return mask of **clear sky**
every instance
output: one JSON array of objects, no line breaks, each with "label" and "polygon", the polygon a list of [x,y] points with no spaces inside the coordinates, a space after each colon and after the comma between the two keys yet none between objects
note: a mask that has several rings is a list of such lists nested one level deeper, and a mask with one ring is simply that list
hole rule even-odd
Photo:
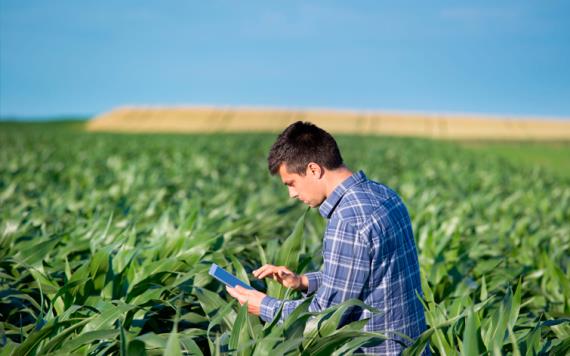
[{"label": "clear sky", "polygon": [[123,105],[193,105],[258,106],[361,109],[398,111],[480,113],[523,116],[570,117],[570,2],[565,0],[531,1],[293,1],[234,1],[52,0],[0,0],[0,117],[21,116],[95,115]]}]

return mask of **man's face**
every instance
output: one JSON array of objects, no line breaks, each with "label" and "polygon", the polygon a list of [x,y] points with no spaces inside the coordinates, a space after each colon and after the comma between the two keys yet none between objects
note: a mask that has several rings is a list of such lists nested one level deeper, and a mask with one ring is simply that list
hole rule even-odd
[{"label": "man's face", "polygon": [[278,172],[282,181],[288,188],[290,197],[299,199],[301,201],[305,204],[313,208],[318,207],[326,198],[326,191],[324,183],[322,179],[321,170],[318,166],[316,168],[310,164],[307,168],[305,175],[300,175],[296,173],[291,173],[287,171],[286,164],[284,163],[280,165]]}]

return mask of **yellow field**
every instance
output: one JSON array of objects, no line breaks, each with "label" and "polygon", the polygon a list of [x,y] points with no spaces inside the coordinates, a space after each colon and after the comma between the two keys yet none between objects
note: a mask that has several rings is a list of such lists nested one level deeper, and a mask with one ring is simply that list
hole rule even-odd
[{"label": "yellow field", "polygon": [[228,132],[279,132],[289,124],[298,120],[309,121],[333,133],[371,134],[424,137],[447,139],[548,140],[570,140],[570,120],[551,120],[535,118],[518,119],[501,117],[488,117],[461,115],[432,115],[320,110],[304,110],[300,111],[290,110],[238,108],[194,107],[164,108],[125,107],[117,109],[94,118],[88,124],[88,129],[92,131],[121,132],[169,132],[180,133],[197,132],[201,133]]}]

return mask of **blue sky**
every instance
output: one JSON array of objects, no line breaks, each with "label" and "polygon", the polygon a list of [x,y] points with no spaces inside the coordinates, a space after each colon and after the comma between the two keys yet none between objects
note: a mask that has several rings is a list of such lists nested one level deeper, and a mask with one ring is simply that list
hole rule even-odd
[{"label": "blue sky", "polygon": [[126,1],[91,0],[77,1],[1,0],[0,5],[0,117],[19,116],[95,115],[123,105],[183,105],[264,106],[290,108],[334,108],[447,113],[476,113],[525,116],[570,117],[570,6],[568,1],[338,1]]}]

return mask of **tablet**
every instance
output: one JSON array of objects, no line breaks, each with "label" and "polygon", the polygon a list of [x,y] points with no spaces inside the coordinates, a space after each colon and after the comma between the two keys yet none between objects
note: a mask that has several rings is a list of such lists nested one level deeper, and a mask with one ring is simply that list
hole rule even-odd
[{"label": "tablet", "polygon": [[228,286],[234,288],[237,284],[247,289],[253,289],[253,288],[235,276],[225,270],[214,263],[210,268],[209,274],[221,282]]}]

